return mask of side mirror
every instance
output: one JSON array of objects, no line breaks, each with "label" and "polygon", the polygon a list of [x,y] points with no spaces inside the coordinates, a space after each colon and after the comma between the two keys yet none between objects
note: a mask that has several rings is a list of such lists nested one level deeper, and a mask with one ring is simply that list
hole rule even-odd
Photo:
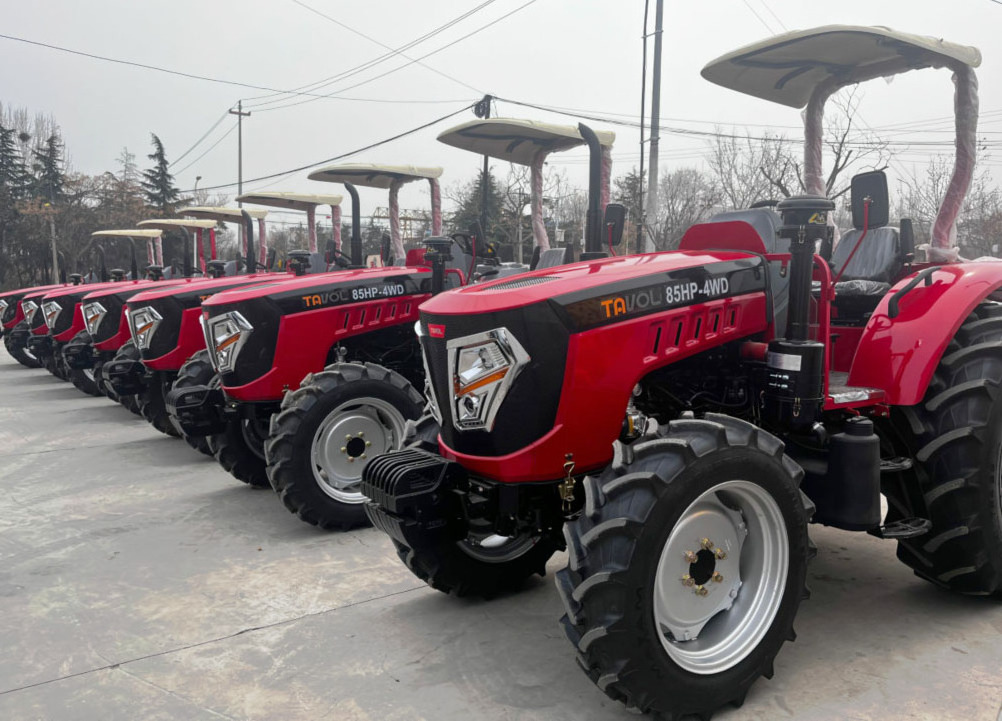
[{"label": "side mirror", "polygon": [[851,183],[851,199],[853,227],[861,230],[864,226],[864,202],[866,198],[870,199],[868,215],[866,227],[871,229],[888,225],[889,219],[889,196],[886,176],[883,171],[873,171],[853,176]]},{"label": "side mirror", "polygon": [[899,247],[901,255],[910,261],[914,258],[915,246],[914,232],[912,219],[908,218],[901,218],[899,222]]},{"label": "side mirror", "polygon": [[604,230],[604,240],[612,246],[617,246],[621,243],[625,227],[628,211],[625,205],[614,203],[609,203],[606,207],[603,226]]}]

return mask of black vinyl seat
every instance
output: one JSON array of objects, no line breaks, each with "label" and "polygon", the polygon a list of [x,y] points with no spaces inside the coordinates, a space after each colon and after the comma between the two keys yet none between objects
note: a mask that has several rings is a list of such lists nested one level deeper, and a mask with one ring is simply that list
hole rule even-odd
[{"label": "black vinyl seat", "polygon": [[904,267],[905,255],[901,247],[899,232],[897,228],[886,226],[870,229],[853,257],[848,260],[863,231],[856,228],[843,236],[833,252],[831,263],[834,277],[845,266],[840,281],[835,284],[835,307],[841,320],[850,322],[854,320],[865,321],[892,286],[892,282],[899,276]]}]

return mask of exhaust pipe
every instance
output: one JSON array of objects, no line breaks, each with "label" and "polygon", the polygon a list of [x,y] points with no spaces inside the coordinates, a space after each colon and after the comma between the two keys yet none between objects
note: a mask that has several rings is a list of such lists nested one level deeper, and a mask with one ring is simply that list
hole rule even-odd
[{"label": "exhaust pipe", "polygon": [[257,266],[257,260],[255,252],[253,220],[247,210],[242,209],[241,213],[245,227],[246,239],[246,274],[250,275],[255,273]]},{"label": "exhaust pipe", "polygon": [[589,147],[589,176],[588,203],[586,219],[585,248],[580,260],[586,260],[604,257],[602,238],[601,198],[602,176],[602,153],[600,141],[593,130],[581,122],[578,126],[579,132]]}]

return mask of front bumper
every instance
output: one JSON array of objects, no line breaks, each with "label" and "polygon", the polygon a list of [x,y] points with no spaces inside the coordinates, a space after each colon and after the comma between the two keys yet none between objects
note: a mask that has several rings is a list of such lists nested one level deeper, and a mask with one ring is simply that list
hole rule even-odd
[{"label": "front bumper", "polygon": [[102,373],[115,393],[121,396],[126,396],[139,394],[145,390],[149,382],[146,369],[141,361],[132,359],[116,359],[103,364]]},{"label": "front bumper", "polygon": [[468,477],[465,469],[457,463],[418,449],[410,448],[380,456],[370,461],[363,469],[361,491],[369,500],[365,505],[366,515],[374,526],[397,541],[413,548],[437,543],[446,538],[460,539],[466,535],[466,514],[454,491],[468,486]]},{"label": "front bumper", "polygon": [[53,339],[48,335],[30,335],[27,341],[27,349],[37,358],[46,358],[53,355]]},{"label": "front bumper", "polygon": [[229,420],[224,412],[225,398],[218,384],[186,387],[170,390],[165,397],[167,412],[186,436],[204,436],[223,433]]},{"label": "front bumper", "polygon": [[30,336],[30,330],[22,323],[7,331],[7,334],[9,345],[14,348],[26,348],[28,340]]},{"label": "front bumper", "polygon": [[91,343],[74,343],[70,342],[63,349],[63,358],[66,365],[72,370],[84,370],[94,368],[99,357],[99,355]]}]

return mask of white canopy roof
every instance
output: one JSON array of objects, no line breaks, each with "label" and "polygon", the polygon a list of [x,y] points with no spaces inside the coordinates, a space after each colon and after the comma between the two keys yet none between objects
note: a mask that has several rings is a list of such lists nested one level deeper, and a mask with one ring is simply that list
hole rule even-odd
[{"label": "white canopy roof", "polygon": [[157,238],[162,235],[162,231],[149,229],[118,229],[114,230],[101,230],[92,233],[92,237],[123,237],[146,238]]},{"label": "white canopy roof", "polygon": [[258,192],[256,193],[248,193],[237,197],[237,201],[248,203],[305,211],[320,205],[340,205],[344,196],[339,195],[328,195],[302,194],[287,192]]},{"label": "white canopy roof", "polygon": [[406,182],[423,179],[437,179],[443,173],[442,168],[435,167],[395,166],[359,163],[338,165],[331,166],[314,171],[307,177],[311,180],[342,183],[349,182],[360,186],[388,189],[395,180]]},{"label": "white canopy roof", "polygon": [[[530,165],[540,150],[551,152],[562,151],[586,144],[576,126],[556,125],[530,120],[497,118],[473,120],[444,131],[438,137],[439,141],[451,146],[522,165]],[[595,131],[602,145],[611,147],[615,139],[615,133],[607,131]]]},{"label": "white canopy roof", "polygon": [[731,52],[707,64],[702,71],[703,77],[713,83],[757,97],[796,108],[804,108],[816,86],[831,82],[837,87],[923,68],[960,64],[976,67],[982,62],[978,48],[951,43],[937,38],[900,32],[884,27],[830,25],[812,29],[785,33]]},{"label": "white canopy roof", "polygon": [[266,217],[269,212],[265,210],[253,209],[245,209],[225,207],[193,206],[179,209],[178,214],[192,217],[217,221],[238,220],[242,219],[242,210],[246,210],[253,219],[260,219]]},{"label": "white canopy roof", "polygon": [[163,230],[169,230],[174,228],[195,229],[207,229],[215,227],[217,221],[209,220],[183,219],[147,219],[149,220],[140,221],[137,225],[142,228],[149,228]]}]

